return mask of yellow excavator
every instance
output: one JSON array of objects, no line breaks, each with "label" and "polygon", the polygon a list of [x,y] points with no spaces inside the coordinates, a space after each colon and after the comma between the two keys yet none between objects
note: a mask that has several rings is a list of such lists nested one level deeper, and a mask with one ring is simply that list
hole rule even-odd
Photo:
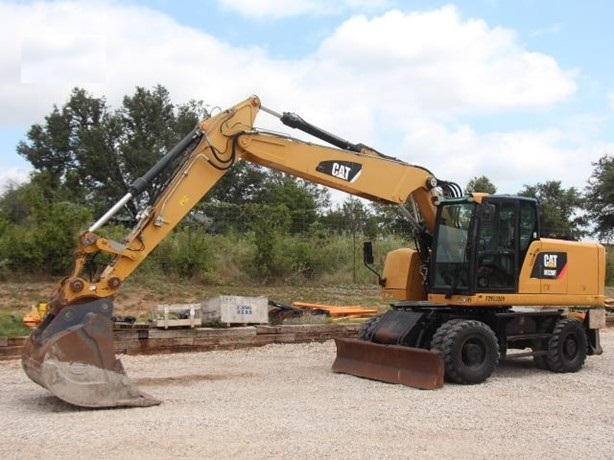
[{"label": "yellow excavator", "polygon": [[[387,254],[381,275],[374,266],[372,245],[364,243],[365,265],[377,274],[383,297],[391,302],[391,310],[364,323],[355,339],[338,339],[333,371],[426,389],[442,387],[444,379],[462,384],[480,383],[490,376],[499,360],[531,355],[537,366],[556,372],[575,372],[583,366],[587,355],[600,354],[599,329],[605,327],[604,296],[605,252],[601,244],[540,238],[539,205],[531,198],[476,193],[463,197],[457,184],[437,179],[428,169],[387,156],[363,144],[354,144],[307,122],[294,113],[280,113],[262,106],[259,97],[253,96],[203,121],[144,175],[132,184],[129,191],[105,214],[80,235],[72,273],[61,281],[48,303],[48,313],[26,342],[21,359],[28,377],[68,403],[83,407],[148,406],[161,402],[139,390],[128,377],[113,348],[113,298],[127,278],[237,161],[248,161],[379,203],[396,205],[406,218],[415,248],[400,248]],[[96,233],[131,200],[145,191],[150,181],[173,166],[175,172],[151,204],[142,210],[139,221],[122,243],[105,238]],[[318,144],[254,127],[257,114],[262,111],[279,118],[283,124],[313,136]],[[98,253],[112,255],[112,261],[92,280],[84,275],[87,262]]]}]

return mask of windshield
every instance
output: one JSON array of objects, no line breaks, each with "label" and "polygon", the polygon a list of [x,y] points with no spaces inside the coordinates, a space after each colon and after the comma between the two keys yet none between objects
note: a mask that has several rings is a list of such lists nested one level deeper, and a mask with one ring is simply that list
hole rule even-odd
[{"label": "windshield", "polygon": [[466,290],[469,286],[469,264],[467,246],[469,232],[476,203],[472,202],[464,202],[462,203],[445,203],[441,205],[440,216],[436,233],[433,277],[431,281],[433,289],[444,289],[448,292],[454,292],[458,290]]}]

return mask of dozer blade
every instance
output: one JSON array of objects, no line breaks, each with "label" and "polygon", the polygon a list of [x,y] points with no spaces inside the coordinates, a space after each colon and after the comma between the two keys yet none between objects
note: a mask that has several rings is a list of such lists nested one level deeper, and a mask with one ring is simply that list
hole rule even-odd
[{"label": "dozer blade", "polygon": [[32,332],[24,347],[22,355],[22,363],[24,370],[30,379],[48,390],[57,397],[76,406],[92,408],[102,408],[128,406],[143,407],[160,404],[160,401],[140,391],[128,378],[120,360],[116,358],[113,345],[113,324],[111,318],[113,307],[110,301],[105,299],[63,308],[58,315],[45,320],[39,328]]},{"label": "dozer blade", "polygon": [[406,347],[397,345],[384,345],[362,340],[352,339],[335,339],[337,350],[337,355],[332,367],[332,371],[385,382],[401,384],[420,389],[434,389],[443,387],[444,373],[444,365],[441,356],[437,353],[422,349]]}]

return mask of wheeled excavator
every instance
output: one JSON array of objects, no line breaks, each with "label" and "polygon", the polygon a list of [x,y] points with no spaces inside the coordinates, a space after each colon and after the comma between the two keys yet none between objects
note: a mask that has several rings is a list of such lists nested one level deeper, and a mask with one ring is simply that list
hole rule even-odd
[{"label": "wheeled excavator", "polygon": [[[61,281],[49,300],[48,313],[26,342],[21,360],[28,377],[68,403],[83,407],[150,406],[161,402],[139,390],[128,377],[113,348],[113,298],[127,278],[237,161],[247,161],[376,202],[397,206],[407,220],[408,235],[414,240],[414,247],[396,249],[387,254],[381,274],[373,264],[373,248],[367,241],[364,246],[365,265],[377,274],[383,298],[390,302],[389,310],[363,324],[356,339],[336,339],[337,352],[332,371],[425,389],[440,388],[445,380],[471,385],[488,379],[500,359],[530,356],[538,367],[557,372],[578,372],[588,355],[600,354],[599,329],[605,327],[604,299],[605,251],[601,244],[540,237],[539,206],[532,198],[474,193],[463,197],[457,184],[436,178],[428,169],[387,156],[366,145],[352,143],[311,124],[292,112],[279,113],[264,106],[256,95],[202,121],[142,177],[134,181],[127,193],[110,209],[79,236],[73,271]],[[129,201],[142,194],[153,179],[170,168],[174,170],[165,186],[142,211],[138,223],[121,243],[97,234]],[[315,137],[313,142],[255,127],[255,118],[261,111],[279,118],[283,124]],[[85,276],[87,263],[98,253],[112,256],[111,261],[93,279]]]}]

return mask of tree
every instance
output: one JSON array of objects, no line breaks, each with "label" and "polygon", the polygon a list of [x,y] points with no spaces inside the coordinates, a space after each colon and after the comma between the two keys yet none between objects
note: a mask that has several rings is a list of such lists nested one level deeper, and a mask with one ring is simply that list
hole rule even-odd
[{"label": "tree", "polygon": [[[43,125],[35,124],[28,131],[26,140],[18,143],[17,152],[34,165],[33,181],[50,192],[54,196],[87,206],[99,214],[105,211],[129,190],[129,186],[180,140],[201,119],[209,115],[201,102],[192,101],[177,107],[171,103],[168,91],[159,85],[150,90],[138,87],[133,96],[125,96],[121,107],[113,112],[108,108],[105,98],[97,98],[78,88],[73,89],[68,102],[60,108],[55,106]],[[166,180],[170,172],[157,178],[143,198],[148,199]],[[133,218],[139,207],[138,202],[128,203],[129,212]]]},{"label": "tree", "polygon": [[467,184],[465,188],[464,193],[468,195],[473,192],[481,192],[491,194],[495,194],[497,190],[496,186],[489,180],[485,175],[473,177]]},{"label": "tree", "polygon": [[594,168],[590,177],[584,190],[584,207],[588,217],[594,224],[594,228],[592,234],[605,241],[611,241],[614,234],[614,157],[610,155],[604,155],[596,162],[591,163]]},{"label": "tree", "polygon": [[541,230],[542,236],[563,238],[578,239],[587,233],[585,229],[586,221],[584,217],[580,214],[583,204],[582,198],[578,192],[574,187],[567,189],[563,188],[560,181],[549,181],[531,186],[527,185],[519,192],[519,196],[532,197],[536,199],[542,207],[541,226]]},{"label": "tree", "polygon": [[239,205],[254,202],[257,195],[261,193],[263,189],[267,189],[270,185],[269,171],[267,169],[246,161],[239,161],[230,168],[213,188],[208,195],[209,201],[223,203],[231,203]]},{"label": "tree", "polygon": [[45,190],[34,183],[28,183],[16,189],[9,189],[0,200],[0,222],[2,229],[0,233],[0,261],[5,266],[16,272],[24,270],[48,274],[66,273],[70,267],[76,236],[92,217],[89,210],[72,202],[57,199],[50,202]]},{"label": "tree", "polygon": [[294,234],[299,233],[305,233],[318,217],[318,210],[329,204],[328,190],[306,181],[275,171],[269,171],[266,184],[254,196],[255,202],[270,206],[283,206],[289,211],[291,218],[290,232]]},{"label": "tree", "polygon": [[[104,146],[98,137],[101,126],[108,115],[105,99],[90,97],[84,90],[74,89],[68,102],[60,109],[55,105],[50,115],[46,116],[44,126],[36,124],[31,127],[27,134],[28,141],[20,141],[16,150],[32,164],[35,170],[33,178],[40,186],[47,188],[54,196],[59,193],[68,199],[78,200],[86,194],[83,188],[84,177],[80,177],[78,167],[85,151],[92,158],[102,153]],[[100,161],[101,165],[106,165],[104,156]]]},{"label": "tree", "polygon": [[[377,234],[388,235],[393,234],[406,236],[411,235],[412,228],[410,223],[404,215],[399,210],[397,206],[387,204],[371,203],[370,206],[373,212],[374,219],[378,224]],[[406,203],[405,206],[408,210],[411,209],[411,203]]]}]

